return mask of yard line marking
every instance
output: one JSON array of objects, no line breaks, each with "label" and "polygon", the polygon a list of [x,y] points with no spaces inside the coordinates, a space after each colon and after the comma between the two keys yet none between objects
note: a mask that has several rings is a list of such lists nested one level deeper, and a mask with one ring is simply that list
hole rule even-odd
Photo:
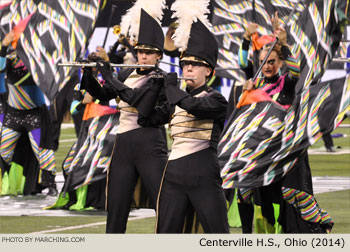
[{"label": "yard line marking", "polygon": [[61,125],[61,129],[75,128],[74,127],[74,123],[62,123]]},{"label": "yard line marking", "polygon": [[58,232],[68,230],[83,228],[88,227],[96,226],[106,224],[106,222],[95,222],[97,223],[84,224],[86,225],[73,226],[62,228],[53,229],[49,230],[44,230],[42,231],[29,233],[29,234],[33,234],[35,235],[40,234],[44,234],[54,232]]},{"label": "yard line marking", "polygon": [[313,149],[309,148],[308,150],[308,154],[311,155],[339,155],[350,154],[350,149],[346,148],[338,149],[336,149],[336,152],[327,152],[325,148],[321,147],[323,148]]},{"label": "yard line marking", "polygon": [[[70,230],[78,229],[82,228],[91,227],[95,226],[102,225],[106,224],[105,220],[104,222],[99,222],[87,224],[75,226],[73,226],[61,228],[47,230],[43,230],[43,231],[28,233],[33,235],[50,233],[63,231]],[[129,216],[128,221],[131,221],[146,218],[153,217],[156,215],[152,214],[154,215],[147,215],[134,217],[130,217]]]},{"label": "yard line marking", "polygon": [[61,143],[62,142],[72,142],[77,140],[77,138],[73,138],[75,139],[66,139],[58,141]]}]

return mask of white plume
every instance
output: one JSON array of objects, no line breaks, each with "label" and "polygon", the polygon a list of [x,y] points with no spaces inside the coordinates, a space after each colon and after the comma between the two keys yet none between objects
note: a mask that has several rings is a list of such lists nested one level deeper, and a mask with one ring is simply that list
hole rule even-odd
[{"label": "white plume", "polygon": [[130,8],[124,16],[122,16],[120,25],[120,29],[121,29],[120,33],[124,35],[128,35],[129,28],[130,28],[131,21],[130,12]]},{"label": "white plume", "polygon": [[134,4],[121,19],[121,34],[128,35],[133,39],[137,41],[138,39],[138,35],[140,23],[140,18],[141,8],[143,9],[151,16],[160,24],[163,16],[163,11],[166,7],[165,0],[137,0]]},{"label": "white plume", "polygon": [[193,22],[197,22],[197,19],[200,19],[202,23],[208,27],[212,26],[211,25],[208,20],[207,14],[210,12],[208,8],[210,0],[177,0],[171,5],[171,10],[174,11],[172,17],[177,19],[178,26],[172,38],[173,38],[175,46],[179,48],[180,51],[185,51],[187,47],[188,40],[190,36],[190,32],[191,28]]}]

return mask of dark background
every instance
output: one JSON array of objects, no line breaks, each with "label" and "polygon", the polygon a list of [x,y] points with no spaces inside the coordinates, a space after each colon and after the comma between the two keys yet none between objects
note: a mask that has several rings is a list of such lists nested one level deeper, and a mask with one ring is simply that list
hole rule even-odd
[{"label": "dark background", "polygon": [[[101,12],[97,21],[96,26],[99,27],[106,27],[108,24],[109,19],[111,15],[112,5],[116,5],[117,7],[111,21],[111,26],[118,24],[120,24],[121,18],[124,15],[128,9],[132,7],[135,0],[107,0],[107,3],[105,7]],[[176,0],[166,0],[167,9],[164,10],[164,13],[162,22],[162,26],[169,26],[175,19],[171,19],[172,11],[171,13],[170,8],[171,4]],[[211,12],[212,14],[212,4],[209,5]],[[209,15],[209,20],[211,20],[211,15]]]}]

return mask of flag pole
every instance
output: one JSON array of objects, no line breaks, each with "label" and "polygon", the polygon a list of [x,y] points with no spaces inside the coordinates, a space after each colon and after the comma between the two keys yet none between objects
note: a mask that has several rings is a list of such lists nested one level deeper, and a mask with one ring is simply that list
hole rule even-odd
[{"label": "flag pole", "polygon": [[[239,68],[231,67],[215,67],[215,70],[226,70],[239,71],[243,71]],[[160,60],[159,62],[165,64],[173,66],[178,67],[180,68],[181,67],[177,64],[164,61]]]},{"label": "flag pole", "polygon": [[215,67],[215,70],[225,70],[238,71],[242,71],[242,69],[233,67]]},{"label": "flag pole", "polygon": [[116,5],[112,5],[111,15],[110,15],[107,27],[107,29],[104,40],[102,47],[103,48],[104,48],[106,43],[109,32],[110,27],[112,19],[113,15],[114,17],[114,12],[117,7]]}]

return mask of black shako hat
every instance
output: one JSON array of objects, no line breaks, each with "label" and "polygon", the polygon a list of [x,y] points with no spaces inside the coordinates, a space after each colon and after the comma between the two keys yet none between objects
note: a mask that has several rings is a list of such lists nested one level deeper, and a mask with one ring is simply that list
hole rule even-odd
[{"label": "black shako hat", "polygon": [[215,68],[218,55],[218,45],[216,40],[214,36],[202,22],[197,18],[197,22],[193,23],[191,27],[189,40],[187,45],[187,49],[182,53],[184,54],[180,57],[180,61],[195,61],[204,63],[208,64],[213,68]]},{"label": "black shako hat", "polygon": [[143,9],[141,8],[140,26],[139,29],[138,41],[135,47],[134,48],[135,50],[139,49],[143,49],[159,51],[163,53],[164,40],[164,36],[163,31],[161,27],[158,22]]}]

